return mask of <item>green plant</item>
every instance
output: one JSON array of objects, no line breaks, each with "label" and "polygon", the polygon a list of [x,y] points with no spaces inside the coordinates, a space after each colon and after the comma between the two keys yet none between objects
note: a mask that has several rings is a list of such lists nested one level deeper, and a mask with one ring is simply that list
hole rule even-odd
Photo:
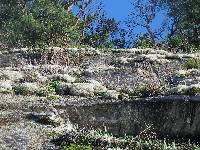
[{"label": "green plant", "polygon": [[59,95],[52,94],[48,94],[47,97],[48,100],[56,100],[61,99],[61,96]]},{"label": "green plant", "polygon": [[140,36],[137,41],[136,40],[135,46],[139,48],[150,48],[154,47],[154,45],[150,39],[147,35],[142,35],[144,36]]},{"label": "green plant", "polygon": [[[26,1],[19,1],[15,3],[11,1],[12,2],[0,2],[0,4],[3,3],[3,6],[10,10],[9,6],[13,6],[12,12],[8,18],[3,21],[2,33],[2,39],[4,43],[11,47],[34,47],[57,46],[66,46],[71,44],[78,43],[78,40],[81,35],[81,32],[83,28],[82,22],[70,12],[66,11],[64,6],[53,0],[35,0],[30,3]],[[19,8],[20,6],[20,10],[16,10]]]},{"label": "green plant", "polygon": [[199,69],[200,67],[200,59],[192,58],[189,59],[185,62],[184,67],[187,69]]},{"label": "green plant", "polygon": [[185,94],[190,95],[196,96],[200,96],[200,87],[191,87],[193,88],[188,88],[185,92]]},{"label": "green plant", "polygon": [[69,144],[71,145],[65,147],[64,150],[92,150],[92,147],[90,146],[85,146],[73,144]]},{"label": "green plant", "polygon": [[47,87],[41,89],[36,92],[36,95],[39,96],[45,97],[49,100],[56,100],[61,98],[61,96],[56,94],[56,90],[60,83],[60,81],[52,81],[54,82],[50,82]]},{"label": "green plant", "polygon": [[133,93],[130,95],[136,96],[143,97],[156,96],[154,95],[164,94],[164,93],[166,89],[165,85],[158,85],[155,83],[156,84],[152,83],[147,83],[149,84],[142,84],[137,86],[132,89],[134,91],[130,92]]},{"label": "green plant", "polygon": [[184,38],[180,36],[177,36],[173,37],[167,37],[165,41],[165,42],[167,49],[174,50],[178,51],[176,50],[178,50],[186,52],[189,52],[198,50],[198,47],[190,43],[189,43],[188,39]]},{"label": "green plant", "polygon": [[54,81],[48,84],[48,85],[47,89],[48,93],[56,93],[56,91],[58,88],[61,82],[56,80],[57,81]]},{"label": "green plant", "polygon": [[28,95],[33,94],[33,90],[32,92],[28,87],[18,86],[17,88],[17,86],[13,88],[15,93],[15,94],[20,95]]}]

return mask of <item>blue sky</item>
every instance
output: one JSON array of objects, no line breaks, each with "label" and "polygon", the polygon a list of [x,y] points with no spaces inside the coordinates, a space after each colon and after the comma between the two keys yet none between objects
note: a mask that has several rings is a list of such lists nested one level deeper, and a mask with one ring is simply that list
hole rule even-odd
[{"label": "blue sky", "polygon": [[[131,11],[133,11],[132,5],[131,3],[135,0],[103,0],[105,8],[104,8],[108,17],[114,18],[118,21],[125,21],[128,17],[129,13],[130,15]],[[163,20],[166,16],[165,13],[167,12],[163,12],[159,14],[154,21],[153,20],[152,26],[154,29],[158,28],[161,24]],[[141,34],[146,32],[147,31],[143,28],[138,27],[138,28],[135,29],[134,32],[137,33]],[[165,33],[166,36],[167,32],[167,30]]]},{"label": "blue sky", "polygon": [[132,6],[131,5],[131,1],[133,0],[103,0],[103,1],[105,5],[105,9],[107,13],[108,16],[113,17],[117,20],[120,21],[122,21],[126,19],[127,16],[128,18],[128,15],[131,11]]}]

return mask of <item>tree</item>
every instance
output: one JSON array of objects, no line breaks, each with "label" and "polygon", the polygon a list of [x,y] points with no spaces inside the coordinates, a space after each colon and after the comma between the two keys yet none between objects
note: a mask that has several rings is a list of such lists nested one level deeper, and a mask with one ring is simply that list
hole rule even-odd
[{"label": "tree", "polygon": [[[158,0],[137,0],[132,3],[133,5],[133,10],[129,16],[129,18],[127,22],[127,24],[129,28],[131,36],[132,36],[135,28],[140,27],[145,29],[146,31],[147,32],[141,35],[136,35],[139,39],[142,35],[142,37],[147,37],[150,42],[155,46],[157,42],[157,41],[162,35],[162,34],[165,30],[166,25],[167,21],[165,19],[161,24],[161,26],[156,29],[154,29],[152,24],[153,24],[156,18],[159,14],[161,11],[160,7],[159,2]],[[132,38],[131,39],[132,41]]]},{"label": "tree", "polygon": [[90,23],[89,26],[86,27],[84,39],[83,38],[82,43],[86,43],[91,46],[94,47],[102,47],[100,48],[113,47],[114,45],[114,36],[115,34],[118,30],[118,26],[117,22],[113,19],[108,18],[103,15],[101,16],[99,16],[98,19],[92,20],[94,21]]},{"label": "tree", "polygon": [[[1,29],[3,36],[4,42],[8,45],[12,47],[32,47],[55,46],[68,46],[72,44],[79,42],[77,39],[81,36],[81,30],[83,29],[83,25],[81,21],[70,12],[67,12],[63,6],[59,4],[56,0],[45,0],[23,1],[19,0],[16,4],[10,3],[3,3],[3,6],[6,8],[4,12],[5,14],[9,9],[10,5],[12,5],[13,13],[9,13],[6,18],[2,18],[3,26]],[[18,10],[20,7],[20,11]]]},{"label": "tree", "polygon": [[170,39],[170,44],[177,44],[177,46],[182,48],[186,50],[197,49],[200,47],[200,1],[198,0],[188,0],[184,1],[178,0],[160,0],[161,6],[166,8],[167,10],[168,8],[168,16],[171,17],[172,21],[173,21],[171,29],[171,33],[169,35],[168,39]]}]

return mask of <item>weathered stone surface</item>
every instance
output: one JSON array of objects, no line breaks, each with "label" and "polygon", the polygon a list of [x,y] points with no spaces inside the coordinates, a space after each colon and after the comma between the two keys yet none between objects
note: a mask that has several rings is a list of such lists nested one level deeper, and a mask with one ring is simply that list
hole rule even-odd
[{"label": "weathered stone surface", "polygon": [[22,80],[24,76],[23,75],[21,72],[17,71],[9,70],[7,70],[3,69],[5,70],[0,70],[0,79],[7,80],[17,81]]},{"label": "weathered stone surface", "polygon": [[[179,70],[184,70],[184,62],[189,58],[200,58],[199,53],[191,54],[175,54],[163,50],[145,49],[113,50],[113,53],[109,53],[105,55],[98,50],[86,48],[84,49],[72,48],[67,50],[76,58],[77,54],[84,52],[84,59],[75,63],[68,65],[61,63],[44,62],[34,63],[32,65],[20,63],[8,68],[5,66],[11,66],[6,54],[0,54],[0,66],[3,67],[0,71],[0,76],[3,80],[0,84],[0,89],[11,89],[11,82],[16,91],[16,87],[22,88],[28,96],[0,94],[0,149],[30,149],[40,149],[45,140],[49,141],[47,133],[42,131],[47,129],[65,131],[65,123],[69,121],[74,125],[78,124],[79,127],[85,128],[104,129],[105,125],[110,133],[123,135],[126,134],[137,135],[146,130],[154,132],[161,137],[196,137],[200,135],[200,119],[199,115],[200,109],[200,98],[197,96],[192,97],[188,96],[173,96],[153,98],[143,98],[137,99],[133,97],[141,94],[134,95],[130,93],[135,93],[136,87],[143,85],[150,85],[151,93],[155,92],[155,87],[166,86],[172,89],[179,86],[184,90],[184,85],[188,89],[199,89],[194,92],[200,92],[199,79],[200,74],[198,70],[176,71]],[[41,87],[47,90],[51,79],[54,80],[61,80],[64,82],[55,89],[58,93],[54,93],[54,89],[49,93],[43,97],[29,96]],[[63,51],[66,49],[54,48],[48,49],[55,51]],[[21,49],[16,56],[23,56],[24,53],[20,54]],[[53,110],[48,110],[52,107],[57,111],[56,115]],[[11,80],[9,84],[4,85],[7,80]],[[63,94],[61,98],[54,94]],[[29,58],[29,54],[27,54],[25,58]],[[32,60],[38,57],[34,55]],[[3,141],[6,137],[8,141]],[[28,60],[23,63],[29,63]],[[52,127],[57,125],[56,129]],[[50,100],[50,98],[55,99],[57,100]]]},{"label": "weathered stone surface", "polygon": [[141,99],[121,102],[111,103],[92,104],[90,105],[87,104],[79,106],[66,106],[61,108],[65,110],[62,117],[67,118],[74,123],[75,123],[82,127],[93,128],[99,128],[103,129],[105,125],[109,131],[115,134],[126,134],[137,135],[139,134],[148,128],[151,132],[155,132],[158,137],[169,137],[173,138],[182,137],[191,137],[200,136],[200,119],[199,115],[200,111],[200,97],[178,96],[168,96],[170,97],[165,97],[146,99]]},{"label": "weathered stone surface", "polygon": [[0,128],[0,149],[5,150],[14,150],[14,149],[18,150],[37,149],[47,149],[51,147],[51,148],[55,149],[55,147],[54,146],[49,143],[50,142],[50,140],[47,134],[50,130],[46,127],[43,125],[36,124],[31,122],[27,122],[21,121],[22,122],[15,123],[9,126],[4,126]]}]

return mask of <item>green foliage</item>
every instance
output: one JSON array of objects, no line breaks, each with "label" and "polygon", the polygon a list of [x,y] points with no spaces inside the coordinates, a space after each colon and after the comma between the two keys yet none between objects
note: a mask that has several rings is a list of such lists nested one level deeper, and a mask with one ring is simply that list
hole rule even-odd
[{"label": "green foliage", "polygon": [[130,94],[133,96],[146,97],[158,95],[161,95],[165,93],[166,89],[165,85],[161,85],[153,84],[147,83],[149,84],[142,84],[137,86],[133,88],[133,92]]},{"label": "green foliage", "polygon": [[200,87],[193,87],[191,88],[187,90],[186,90],[185,94],[187,95],[200,96]]},{"label": "green foliage", "polygon": [[30,91],[28,87],[18,86],[17,86],[13,88],[15,93],[15,94],[20,95],[28,95],[33,94],[33,91]]},{"label": "green foliage", "polygon": [[196,51],[200,48],[190,43],[189,42],[186,38],[179,36],[173,36],[175,37],[170,37],[166,38],[165,44],[166,44],[165,46],[167,49],[179,51],[189,52],[194,51]]},{"label": "green foliage", "polygon": [[70,144],[70,145],[65,147],[64,150],[92,150],[92,147],[90,146],[83,146],[74,144]]},{"label": "green foliage", "polygon": [[103,14],[102,16],[100,16],[87,27],[85,32],[85,36],[82,40],[82,43],[85,44],[89,45],[93,47],[104,48],[112,48],[114,45],[113,37],[115,33],[119,30],[118,27],[118,23],[113,19],[105,18]]},{"label": "green foliage", "polygon": [[59,81],[54,81],[50,83],[49,83],[48,87],[48,91],[52,93],[56,92],[56,90],[59,86],[61,82]]},{"label": "green foliage", "polygon": [[170,37],[170,41],[172,45],[184,50],[198,50],[200,46],[200,8],[199,10],[200,5],[200,1],[198,0],[190,0],[186,1],[176,0],[160,0],[162,6],[166,7],[168,10],[168,14],[172,21],[173,27],[171,30]]},{"label": "green foliage", "polygon": [[61,96],[56,94],[56,90],[60,83],[60,81],[54,81],[50,83],[49,82],[48,86],[42,89],[41,89],[38,91],[36,93],[37,96],[45,97],[49,100],[56,100],[61,98]]},{"label": "green foliage", "polygon": [[151,40],[147,35],[142,35],[144,36],[140,36],[136,42],[135,45],[135,47],[140,48],[150,48],[154,47],[154,45]]},{"label": "green foliage", "polygon": [[[22,3],[22,2],[17,3],[16,6],[20,5],[22,12],[15,12],[15,15],[11,13],[9,19],[3,19],[6,21],[3,25],[2,31],[4,36],[3,37],[5,43],[10,46],[25,47],[33,47],[56,46],[66,46],[72,44],[79,43],[78,38],[81,36],[82,24],[72,13],[66,11],[64,6],[57,3],[53,0],[34,0],[36,1],[26,2]],[[9,7],[9,2],[3,6]],[[17,7],[13,7],[14,10],[19,8]]]},{"label": "green foliage", "polygon": [[200,60],[199,59],[191,58],[189,59],[185,62],[184,67],[187,69],[200,69]]},{"label": "green foliage", "polygon": [[52,94],[48,94],[47,97],[48,100],[57,100],[61,99],[61,96],[59,95]]}]

